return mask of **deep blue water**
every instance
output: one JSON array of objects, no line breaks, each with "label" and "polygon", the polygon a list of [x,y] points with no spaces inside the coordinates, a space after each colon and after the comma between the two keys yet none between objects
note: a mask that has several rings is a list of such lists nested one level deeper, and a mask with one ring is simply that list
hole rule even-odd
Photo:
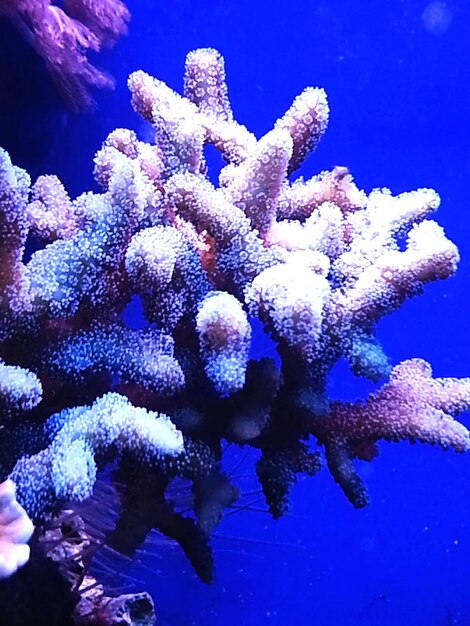
[{"label": "deep blue water", "polygon": [[[301,173],[306,176],[337,165],[347,165],[361,189],[387,186],[395,193],[426,186],[436,188],[443,201],[436,218],[462,252],[457,277],[427,286],[423,295],[406,303],[399,311],[381,322],[377,332],[393,363],[419,355],[430,362],[437,376],[469,376],[470,194],[470,4],[465,0],[429,3],[425,0],[292,0],[288,2],[233,0],[128,0],[132,16],[128,37],[95,60],[116,78],[116,91],[96,94],[96,110],[79,115],[72,114],[61,104],[40,61],[5,23],[0,22],[0,145],[9,150],[14,161],[36,175],[56,172],[73,195],[92,187],[92,157],[109,131],[117,126],[144,129],[130,107],[125,78],[133,69],[145,69],[181,92],[185,54],[194,47],[217,47],[225,57],[230,99],[236,118],[261,137],[307,84],[327,90],[331,112],[329,127],[316,152],[308,160]],[[149,548],[151,554],[135,572],[154,597],[160,624],[167,626],[266,625],[365,626],[442,626],[470,624],[469,576],[470,572],[470,453],[465,456],[419,445],[381,443],[379,459],[362,467],[371,495],[371,505],[365,510],[354,510],[325,469],[317,477],[301,479],[292,492],[292,513],[275,523],[265,512],[245,510],[224,519],[215,538],[216,580],[208,587],[198,581],[179,549],[166,545]],[[337,367],[330,386],[331,395],[341,399],[358,397],[371,387]],[[245,474],[246,492],[257,488],[249,458],[235,472]],[[227,466],[236,468],[241,452],[231,450]],[[255,495],[254,508],[263,509]]]}]

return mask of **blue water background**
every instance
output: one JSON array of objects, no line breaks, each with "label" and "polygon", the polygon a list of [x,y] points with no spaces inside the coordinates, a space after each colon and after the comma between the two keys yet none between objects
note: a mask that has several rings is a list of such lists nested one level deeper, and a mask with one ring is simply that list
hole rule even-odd
[{"label": "blue water background", "polygon": [[[78,116],[68,112],[57,97],[41,62],[4,22],[0,22],[0,144],[11,152],[13,160],[34,175],[57,172],[72,195],[93,187],[91,158],[109,131],[121,125],[146,133],[145,126],[131,110],[125,78],[133,69],[145,69],[181,92],[185,54],[195,47],[212,46],[225,56],[230,98],[236,118],[261,137],[307,84],[326,88],[332,116],[325,136],[302,170],[305,177],[337,165],[347,165],[360,188],[388,187],[395,193],[427,186],[437,189],[443,201],[436,218],[460,249],[462,258],[456,278],[426,286],[424,295],[406,303],[398,312],[380,322],[378,334],[393,363],[416,355],[429,360],[436,376],[469,376],[470,191],[470,4],[465,0],[432,3],[415,0],[292,0],[288,2],[245,0],[128,0],[133,17],[127,38],[95,60],[116,77],[116,91],[96,94],[96,110]],[[264,511],[247,510],[225,517],[214,540],[216,575],[212,586],[200,584],[178,548],[153,542],[144,564],[136,568],[141,587],[153,593],[161,626],[261,625],[370,626],[442,626],[470,624],[470,485],[470,454],[464,456],[420,445],[381,443],[379,457],[370,464],[362,464],[361,472],[369,486],[372,503],[366,510],[354,510],[325,469],[317,477],[301,479],[292,491],[292,514],[274,523]],[[372,386],[351,376],[340,364],[330,382],[331,397],[352,399],[368,393]],[[227,466],[243,476],[243,488],[247,493],[257,489],[249,457],[237,468],[242,452],[230,449]],[[262,510],[257,494],[245,500]],[[267,349],[259,340],[259,354]],[[468,414],[461,417],[470,426]]]}]

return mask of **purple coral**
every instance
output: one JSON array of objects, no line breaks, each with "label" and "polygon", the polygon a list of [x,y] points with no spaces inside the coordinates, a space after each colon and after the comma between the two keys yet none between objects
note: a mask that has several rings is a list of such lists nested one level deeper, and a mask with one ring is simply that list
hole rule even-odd
[{"label": "purple coral", "polygon": [[88,90],[90,86],[105,87],[113,87],[112,78],[96,68],[87,59],[86,54],[88,50],[99,51],[102,46],[111,46],[121,36],[127,32],[127,23],[130,17],[128,10],[120,0],[66,0],[59,6],[50,0],[0,0],[0,15],[5,15],[44,60],[51,75],[62,95],[75,110],[91,104],[91,98]]},{"label": "purple coral", "polygon": [[[129,79],[133,108],[156,127],[155,145],[144,144],[131,130],[116,129],[95,157],[95,176],[103,192],[87,193],[72,201],[55,178],[42,178],[31,188],[28,176],[0,152],[0,231],[3,254],[2,268],[0,401],[14,407],[2,435],[16,446],[2,461],[1,472],[16,479],[21,502],[35,518],[56,514],[65,500],[80,501],[90,496],[100,472],[113,460],[112,482],[120,485],[120,506],[116,528],[108,538],[116,548],[130,554],[153,527],[178,541],[203,580],[210,580],[213,568],[208,534],[237,493],[221,470],[222,441],[249,445],[261,452],[256,469],[270,511],[276,518],[286,512],[289,490],[300,472],[312,475],[321,468],[321,449],[336,482],[355,506],[364,506],[369,498],[354,468],[355,459],[372,460],[380,439],[419,441],[463,452],[469,448],[469,433],[453,416],[470,407],[470,379],[433,379],[429,365],[417,358],[392,367],[374,333],[376,323],[431,281],[452,276],[458,263],[458,250],[430,216],[439,206],[439,196],[430,188],[394,196],[384,188],[365,195],[344,167],[292,183],[288,176],[317,144],[328,123],[328,105],[323,89],[306,89],[270,132],[259,140],[234,119],[229,105],[222,58],[215,50],[203,49],[188,54],[184,98],[145,72],[135,72]],[[386,384],[362,403],[329,402],[325,386],[332,367],[343,356],[354,373]],[[248,317],[257,318],[276,344],[279,359],[249,360],[252,336]],[[193,516],[179,514],[166,492],[175,476],[190,480]],[[213,143],[226,161],[217,186],[208,181],[204,145]],[[126,306],[135,298],[141,301],[146,328],[130,330],[124,322]],[[25,264],[23,254],[28,231],[43,239],[45,245]],[[13,380],[19,375],[31,388],[29,397],[18,402]],[[152,427],[159,423],[174,443],[168,448]]]},{"label": "purple coral", "polygon": [[17,502],[15,485],[10,479],[0,483],[0,579],[8,577],[12,575],[28,561],[30,553],[28,542],[33,532],[34,528],[32,523],[22,506]]}]

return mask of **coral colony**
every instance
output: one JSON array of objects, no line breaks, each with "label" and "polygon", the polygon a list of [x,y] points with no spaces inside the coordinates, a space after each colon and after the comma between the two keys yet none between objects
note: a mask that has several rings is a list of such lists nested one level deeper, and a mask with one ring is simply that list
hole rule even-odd
[{"label": "coral colony", "polygon": [[[322,467],[322,451],[335,482],[355,508],[367,505],[367,491],[355,468],[355,459],[370,460],[377,454],[377,441],[419,441],[463,452],[469,448],[469,431],[452,417],[470,406],[470,379],[433,378],[429,364],[416,358],[391,367],[374,333],[376,323],[430,281],[451,277],[459,260],[457,248],[429,216],[439,207],[439,196],[429,188],[394,196],[384,188],[367,195],[358,189],[344,166],[308,179],[288,180],[316,145],[327,127],[328,105],[323,89],[306,88],[269,133],[259,140],[233,118],[227,97],[223,60],[214,49],[198,49],[187,55],[184,98],[140,70],[128,78],[133,107],[155,130],[155,144],[142,143],[130,129],[112,131],[95,157],[95,176],[103,192],[85,193],[72,202],[56,176],[41,176],[32,186],[26,172],[12,164],[6,152],[0,154],[1,322],[0,400],[2,405],[1,462],[0,573],[8,577],[29,558],[24,546],[31,532],[28,517],[37,527],[31,547],[41,542],[53,522],[92,501],[104,470],[119,499],[113,528],[107,530],[106,542],[118,551],[131,555],[153,527],[178,542],[204,582],[212,577],[211,532],[239,493],[220,466],[226,442],[258,450],[256,471],[268,508],[275,519],[287,511],[289,490],[299,473],[314,474]],[[329,401],[324,390],[331,368],[341,357],[348,361],[353,374],[386,384],[365,400],[355,403]],[[257,318],[275,343],[279,359],[250,360],[251,320]],[[191,484],[191,512],[180,513],[168,486],[178,477]],[[225,161],[217,187],[210,182],[203,150],[213,144]],[[139,329],[125,324],[123,313],[131,300],[140,301],[146,323]],[[73,518],[77,535],[85,536],[77,515]],[[10,511],[20,521],[12,532]],[[36,251],[26,254],[31,240]]]}]

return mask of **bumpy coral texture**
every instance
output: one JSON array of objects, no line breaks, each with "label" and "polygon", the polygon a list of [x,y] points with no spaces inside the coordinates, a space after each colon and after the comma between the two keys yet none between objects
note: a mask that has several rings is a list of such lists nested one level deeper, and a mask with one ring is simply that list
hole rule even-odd
[{"label": "bumpy coral texture", "polygon": [[[65,507],[89,501],[103,471],[117,488],[119,504],[115,526],[106,540],[119,550],[130,555],[153,527],[178,541],[203,581],[213,576],[209,533],[240,494],[220,467],[226,442],[257,449],[256,471],[270,512],[277,518],[288,508],[288,492],[299,473],[315,474],[322,465],[322,450],[333,478],[354,506],[365,506],[369,496],[356,470],[356,459],[370,461],[377,453],[379,440],[422,442],[463,453],[469,446],[469,432],[453,417],[470,406],[470,379],[433,378],[430,366],[418,358],[391,366],[373,331],[378,321],[420,291],[426,283],[454,274],[459,251],[430,216],[439,206],[439,196],[429,188],[393,196],[388,189],[374,189],[369,195],[358,189],[346,168],[340,166],[307,180],[289,178],[319,141],[328,123],[328,103],[323,89],[306,88],[268,134],[258,139],[234,119],[228,100],[223,60],[214,49],[200,49],[187,56],[184,97],[140,70],[128,78],[133,107],[155,129],[155,143],[143,143],[132,130],[118,129],[111,133],[95,157],[95,176],[103,192],[86,193],[71,201],[56,177],[41,177],[32,187],[28,175],[0,152],[0,334],[1,472],[16,482],[19,501],[38,526]],[[330,371],[340,357],[347,360],[353,373],[385,384],[364,401],[351,404],[328,400],[325,389]],[[255,318],[276,344],[277,358],[250,359]],[[204,146],[215,145],[225,162],[217,184],[208,174]],[[181,477],[189,481],[189,505],[179,506],[171,486]],[[141,307],[141,325],[126,323],[131,307]],[[35,240],[35,253],[25,257],[28,238]]]},{"label": "bumpy coral texture", "polygon": [[28,561],[30,552],[28,542],[33,532],[34,528],[32,523],[22,506],[16,501],[15,486],[11,479],[0,483],[0,579],[8,577],[12,575]]},{"label": "bumpy coral texture", "polygon": [[90,105],[92,101],[89,91],[90,86],[105,87],[112,87],[114,83],[112,78],[92,65],[86,58],[87,50],[98,51],[104,46],[112,46],[118,38],[127,32],[127,25],[130,15],[125,5],[119,0],[64,0],[60,3],[53,0],[0,0],[0,16],[5,15],[44,60],[53,79],[62,94],[73,108],[78,109]]}]

